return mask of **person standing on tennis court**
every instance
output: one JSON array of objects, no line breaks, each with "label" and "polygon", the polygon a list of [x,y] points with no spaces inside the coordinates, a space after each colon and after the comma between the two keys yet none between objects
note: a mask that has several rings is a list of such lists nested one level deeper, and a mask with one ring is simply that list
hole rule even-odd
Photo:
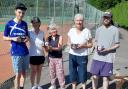
[{"label": "person standing on tennis court", "polygon": [[65,85],[64,70],[63,63],[62,52],[63,40],[62,36],[57,33],[58,26],[55,24],[53,23],[49,25],[49,29],[50,35],[47,39],[47,45],[46,43],[47,48],[46,49],[48,52],[49,66],[50,74],[51,82],[51,86],[47,89],[56,89],[56,79],[58,78],[59,83],[60,85],[60,89],[65,89]]},{"label": "person standing on tennis court", "polygon": [[11,50],[10,50],[12,61],[14,71],[16,76],[15,77],[15,89],[23,89],[26,76],[26,71],[29,67],[29,58],[28,53],[29,55],[28,47],[27,49],[26,43],[29,39],[28,32],[28,26],[26,22],[22,20],[24,16],[27,9],[25,5],[22,3],[18,3],[15,8],[15,18],[14,18],[7,22],[5,27],[3,39],[7,41],[10,41],[11,43]]},{"label": "person standing on tennis court", "polygon": [[105,12],[103,16],[103,25],[99,27],[96,31],[95,38],[95,49],[96,49],[94,54],[90,72],[92,73],[92,85],[93,89],[97,89],[98,82],[98,78],[101,77],[103,78],[103,89],[108,89],[109,87],[109,78],[112,74],[113,76],[113,63],[115,59],[115,56],[117,48],[119,48],[120,44],[119,39],[119,29],[113,25],[111,24],[113,24],[112,19],[112,14],[109,12]]},{"label": "person standing on tennis court", "polygon": [[82,85],[82,89],[86,89],[87,73],[88,56],[88,48],[91,48],[93,44],[92,43],[92,38],[90,30],[84,27],[84,16],[81,14],[76,14],[74,18],[74,26],[69,30],[68,35],[68,43],[67,43],[70,48],[69,53],[69,70],[70,80],[72,84],[72,89],[77,89],[77,84],[79,81]]},{"label": "person standing on tennis court", "polygon": [[[45,41],[44,38],[45,40],[44,36],[45,38],[44,32],[40,30],[41,21],[40,21],[39,17],[33,17],[31,21],[33,28],[30,32],[29,30],[30,42],[29,52],[30,58],[31,73],[30,77],[32,89],[41,89],[43,88],[39,85],[41,76],[42,67],[45,60],[44,47],[43,49]],[[36,80],[36,84],[35,82]]]}]

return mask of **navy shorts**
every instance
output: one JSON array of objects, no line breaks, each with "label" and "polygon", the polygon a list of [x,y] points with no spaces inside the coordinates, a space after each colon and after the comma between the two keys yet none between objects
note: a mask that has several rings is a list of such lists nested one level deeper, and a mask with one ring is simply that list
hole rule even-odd
[{"label": "navy shorts", "polygon": [[91,65],[91,70],[90,71],[92,74],[93,75],[101,76],[106,77],[111,76],[113,73],[113,63],[104,62],[95,60],[94,59]]},{"label": "navy shorts", "polygon": [[43,56],[30,56],[30,64],[35,65],[39,65],[44,63],[45,59],[45,57]]},{"label": "navy shorts", "polygon": [[70,54],[69,55],[69,67],[70,81],[72,82],[76,82],[78,79],[79,81],[77,82],[83,83],[85,83],[87,79],[87,70],[88,56],[78,56]]}]

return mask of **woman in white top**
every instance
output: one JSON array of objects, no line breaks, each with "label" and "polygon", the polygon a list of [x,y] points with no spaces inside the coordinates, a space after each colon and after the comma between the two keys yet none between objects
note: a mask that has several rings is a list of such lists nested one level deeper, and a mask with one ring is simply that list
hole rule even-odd
[{"label": "woman in white top", "polygon": [[[33,28],[29,33],[30,35],[30,46],[29,50],[30,58],[31,71],[31,75],[30,80],[31,78],[31,83],[32,89],[42,89],[39,85],[41,74],[42,67],[45,60],[43,46],[44,48],[44,32],[39,30],[41,29],[39,28],[41,24],[41,22],[39,18],[37,17],[33,17],[33,19],[31,21]],[[36,85],[35,82],[35,78],[36,80]]]},{"label": "woman in white top", "polygon": [[84,23],[84,18],[82,14],[76,14],[74,19],[74,23],[75,23],[74,27],[69,30],[68,35],[68,45],[70,46],[69,55],[69,70],[70,80],[72,84],[72,89],[76,89],[77,79],[78,78],[80,82],[81,84],[82,82],[82,89],[86,89],[87,72],[88,54],[88,48],[91,48],[92,46],[92,39],[91,35],[90,30],[89,31],[86,27],[85,29],[83,25]]}]

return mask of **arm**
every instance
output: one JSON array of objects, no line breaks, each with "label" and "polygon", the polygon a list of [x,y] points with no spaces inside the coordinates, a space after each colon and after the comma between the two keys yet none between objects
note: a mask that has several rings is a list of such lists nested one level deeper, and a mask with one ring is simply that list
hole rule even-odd
[{"label": "arm", "polygon": [[68,37],[67,45],[70,47],[71,47],[71,40],[69,36]]},{"label": "arm", "polygon": [[10,37],[3,36],[3,40],[7,41],[11,41],[14,40]]},{"label": "arm", "polygon": [[12,41],[21,42],[21,39],[18,37],[12,37],[6,36],[8,37],[4,36],[3,35],[3,40],[8,41]]},{"label": "arm", "polygon": [[78,47],[76,48],[91,48],[93,46],[92,39],[93,38],[89,38],[89,39],[86,44],[78,44]]},{"label": "arm", "polygon": [[26,33],[25,40],[22,42],[28,42],[30,39],[30,33],[29,35],[28,26],[26,22]]},{"label": "arm", "polygon": [[115,50],[120,47],[120,44],[119,43],[115,43],[112,47],[108,48],[106,48],[100,52],[110,52],[114,50]]}]

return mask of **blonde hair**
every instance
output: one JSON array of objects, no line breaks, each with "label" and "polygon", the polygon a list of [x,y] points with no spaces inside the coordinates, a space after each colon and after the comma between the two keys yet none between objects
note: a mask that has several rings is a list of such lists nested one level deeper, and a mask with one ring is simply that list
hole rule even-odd
[{"label": "blonde hair", "polygon": [[53,28],[58,29],[58,26],[54,23],[51,24],[47,27],[50,29],[55,29]]}]

